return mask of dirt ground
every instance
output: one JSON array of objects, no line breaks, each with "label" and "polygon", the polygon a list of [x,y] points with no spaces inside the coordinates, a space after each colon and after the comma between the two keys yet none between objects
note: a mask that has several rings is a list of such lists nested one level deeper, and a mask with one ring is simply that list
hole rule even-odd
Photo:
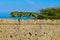
[{"label": "dirt ground", "polygon": [[[24,20],[20,22],[20,25],[18,21],[12,20],[0,20],[0,40],[60,40],[60,20],[30,20],[24,21]],[[18,24],[19,24],[19,25],[18,26]]]}]

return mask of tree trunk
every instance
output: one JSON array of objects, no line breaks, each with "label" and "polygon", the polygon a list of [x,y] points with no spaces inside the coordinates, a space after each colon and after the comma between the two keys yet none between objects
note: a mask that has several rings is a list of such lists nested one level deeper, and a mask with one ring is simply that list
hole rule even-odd
[{"label": "tree trunk", "polygon": [[18,20],[20,26],[22,18],[21,16]]}]

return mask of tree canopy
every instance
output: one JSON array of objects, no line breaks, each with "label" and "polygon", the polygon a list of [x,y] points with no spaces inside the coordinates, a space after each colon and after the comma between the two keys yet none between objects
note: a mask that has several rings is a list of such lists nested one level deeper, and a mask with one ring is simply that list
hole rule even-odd
[{"label": "tree canopy", "polygon": [[19,12],[17,11],[11,12],[11,16],[14,17],[18,17],[23,18],[21,17],[26,16],[30,18],[32,17],[36,17],[33,19],[60,19],[60,8],[49,8],[45,9],[41,9],[40,12],[41,13],[33,12]]},{"label": "tree canopy", "polygon": [[60,8],[46,8],[48,9],[44,9],[40,10],[42,17],[43,15],[47,18],[44,19],[48,18],[49,19],[60,19]]}]

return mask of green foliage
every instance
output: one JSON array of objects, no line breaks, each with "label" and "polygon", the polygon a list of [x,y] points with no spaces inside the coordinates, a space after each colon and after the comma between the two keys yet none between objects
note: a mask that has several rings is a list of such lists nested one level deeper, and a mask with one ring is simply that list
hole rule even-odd
[{"label": "green foliage", "polygon": [[[39,15],[35,12],[19,12],[15,11],[17,12],[12,12],[11,15],[13,17],[20,17],[21,20],[23,16],[26,16],[30,18],[33,17],[37,18],[38,16]],[[18,18],[18,20],[19,20],[19,19]]]},{"label": "green foliage", "polygon": [[48,16],[44,19],[48,18],[49,19],[60,19],[60,8],[47,8],[49,9],[44,9],[40,10],[40,11],[42,15],[46,15]]},{"label": "green foliage", "polygon": [[19,15],[17,13],[19,12],[11,12],[12,17],[17,17]]},{"label": "green foliage", "polygon": [[39,15],[37,19],[47,19],[47,16],[45,15]]},{"label": "green foliage", "polygon": [[60,19],[60,8],[46,8],[48,9],[44,9],[40,10],[40,13],[32,12],[20,12],[14,11],[16,12],[11,12],[11,16],[14,17],[20,17],[21,20],[23,16],[26,16],[30,18],[32,17],[36,17],[33,19]]}]

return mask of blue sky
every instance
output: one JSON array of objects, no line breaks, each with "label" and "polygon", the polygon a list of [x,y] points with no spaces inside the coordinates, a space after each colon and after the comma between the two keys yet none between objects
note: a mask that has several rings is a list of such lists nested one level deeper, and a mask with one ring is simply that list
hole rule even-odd
[{"label": "blue sky", "polygon": [[59,7],[60,5],[60,0],[0,0],[0,12],[5,12],[18,11],[38,11],[39,9],[52,7]]},{"label": "blue sky", "polygon": [[[8,14],[13,11],[21,11],[25,12],[25,11],[29,12],[30,10],[30,12],[34,11],[35,12],[39,10],[40,9],[45,8],[56,7],[60,7],[60,0],[0,0],[0,17],[2,14],[1,12],[4,12],[4,15]],[[6,14],[6,12],[7,12],[7,13]]]}]

